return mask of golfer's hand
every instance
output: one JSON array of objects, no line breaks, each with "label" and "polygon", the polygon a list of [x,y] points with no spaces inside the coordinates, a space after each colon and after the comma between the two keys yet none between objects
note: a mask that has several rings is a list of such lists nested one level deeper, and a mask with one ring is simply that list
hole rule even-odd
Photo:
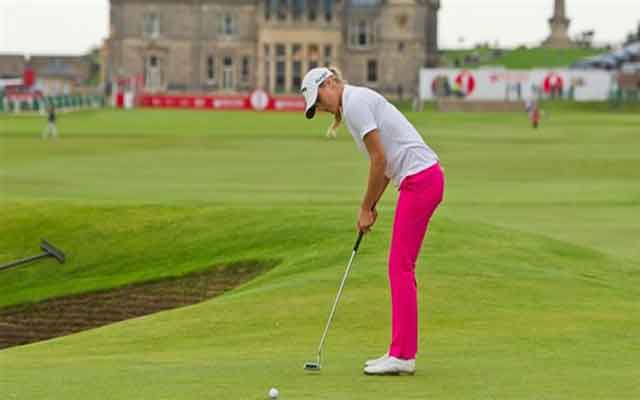
[{"label": "golfer's hand", "polygon": [[358,231],[362,232],[367,233],[371,230],[371,227],[375,224],[377,217],[377,211],[371,210],[361,209],[359,217],[357,223],[357,227]]}]

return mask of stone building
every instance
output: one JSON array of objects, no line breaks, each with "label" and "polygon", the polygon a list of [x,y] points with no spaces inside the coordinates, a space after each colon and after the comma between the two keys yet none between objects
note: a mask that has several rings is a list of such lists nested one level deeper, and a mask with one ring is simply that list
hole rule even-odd
[{"label": "stone building", "polygon": [[26,64],[26,60],[24,55],[12,54],[0,54],[0,79],[21,78],[23,74]]},{"label": "stone building", "polygon": [[303,74],[313,66],[338,65],[351,83],[365,85],[390,94],[411,94],[418,85],[418,72],[421,67],[435,64],[437,57],[437,15],[440,0],[110,0],[110,36],[107,42],[106,59],[107,75],[110,80],[133,76],[143,77],[147,91],[242,92],[260,88],[273,93],[298,93]]},{"label": "stone building", "polygon": [[84,56],[52,55],[44,55],[30,56],[14,54],[0,54],[0,79],[13,78],[22,79],[24,72],[27,67],[31,68],[35,75],[36,83],[36,88],[47,94],[57,94],[65,92],[70,92],[79,87],[87,85],[96,66],[88,57]]},{"label": "stone building", "polygon": [[46,55],[38,55],[29,57],[28,63],[33,69],[39,78],[68,83],[74,86],[86,85],[91,77],[92,69],[92,63],[86,56]]}]

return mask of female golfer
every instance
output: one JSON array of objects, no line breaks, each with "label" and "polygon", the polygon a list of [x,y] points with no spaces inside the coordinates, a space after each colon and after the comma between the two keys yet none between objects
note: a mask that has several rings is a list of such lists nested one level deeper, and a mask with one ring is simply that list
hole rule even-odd
[{"label": "female golfer", "polygon": [[306,102],[305,116],[312,119],[317,110],[332,113],[335,119],[329,131],[334,131],[343,119],[359,149],[368,155],[370,163],[368,183],[357,221],[357,230],[367,233],[376,222],[377,214],[375,207],[391,179],[400,191],[395,213],[389,259],[389,276],[392,304],[392,334],[390,347],[383,357],[365,362],[364,372],[369,375],[410,374],[415,373],[415,359],[417,351],[417,299],[415,273],[415,264],[431,217],[443,198],[444,176],[436,154],[425,143],[417,131],[399,111],[381,95],[369,89],[345,84],[338,69],[314,68],[307,73],[302,83],[301,90]]}]

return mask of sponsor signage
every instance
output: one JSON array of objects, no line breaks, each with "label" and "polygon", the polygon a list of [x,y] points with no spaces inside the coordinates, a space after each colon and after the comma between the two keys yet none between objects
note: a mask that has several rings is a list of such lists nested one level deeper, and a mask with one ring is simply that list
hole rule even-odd
[{"label": "sponsor signage", "polygon": [[502,68],[483,68],[475,70],[455,69],[446,69],[422,69],[420,75],[420,95],[423,100],[432,100],[440,98],[457,98],[467,100],[493,100],[498,101],[525,100],[533,98],[563,98],[578,101],[603,101],[607,99],[615,81],[615,72],[596,70],[547,69],[517,70],[509,70]]},{"label": "sponsor signage", "polygon": [[224,110],[285,111],[304,111],[305,107],[304,97],[300,96],[272,96],[261,90],[257,90],[248,95],[215,95],[211,96],[185,95],[166,95],[144,94],[138,96],[138,106],[149,108],[169,108],[192,109]]}]

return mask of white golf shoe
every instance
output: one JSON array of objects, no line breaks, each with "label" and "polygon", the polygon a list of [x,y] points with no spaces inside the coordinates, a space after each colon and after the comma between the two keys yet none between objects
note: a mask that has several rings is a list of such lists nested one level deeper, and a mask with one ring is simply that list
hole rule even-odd
[{"label": "white golf shoe", "polygon": [[387,352],[382,356],[378,358],[365,361],[365,367],[367,367],[378,363],[384,360],[389,357],[389,353]]},{"label": "white golf shoe", "polygon": [[367,375],[413,375],[415,372],[415,359],[409,360],[403,360],[390,356],[375,364],[365,367],[364,372]]}]

